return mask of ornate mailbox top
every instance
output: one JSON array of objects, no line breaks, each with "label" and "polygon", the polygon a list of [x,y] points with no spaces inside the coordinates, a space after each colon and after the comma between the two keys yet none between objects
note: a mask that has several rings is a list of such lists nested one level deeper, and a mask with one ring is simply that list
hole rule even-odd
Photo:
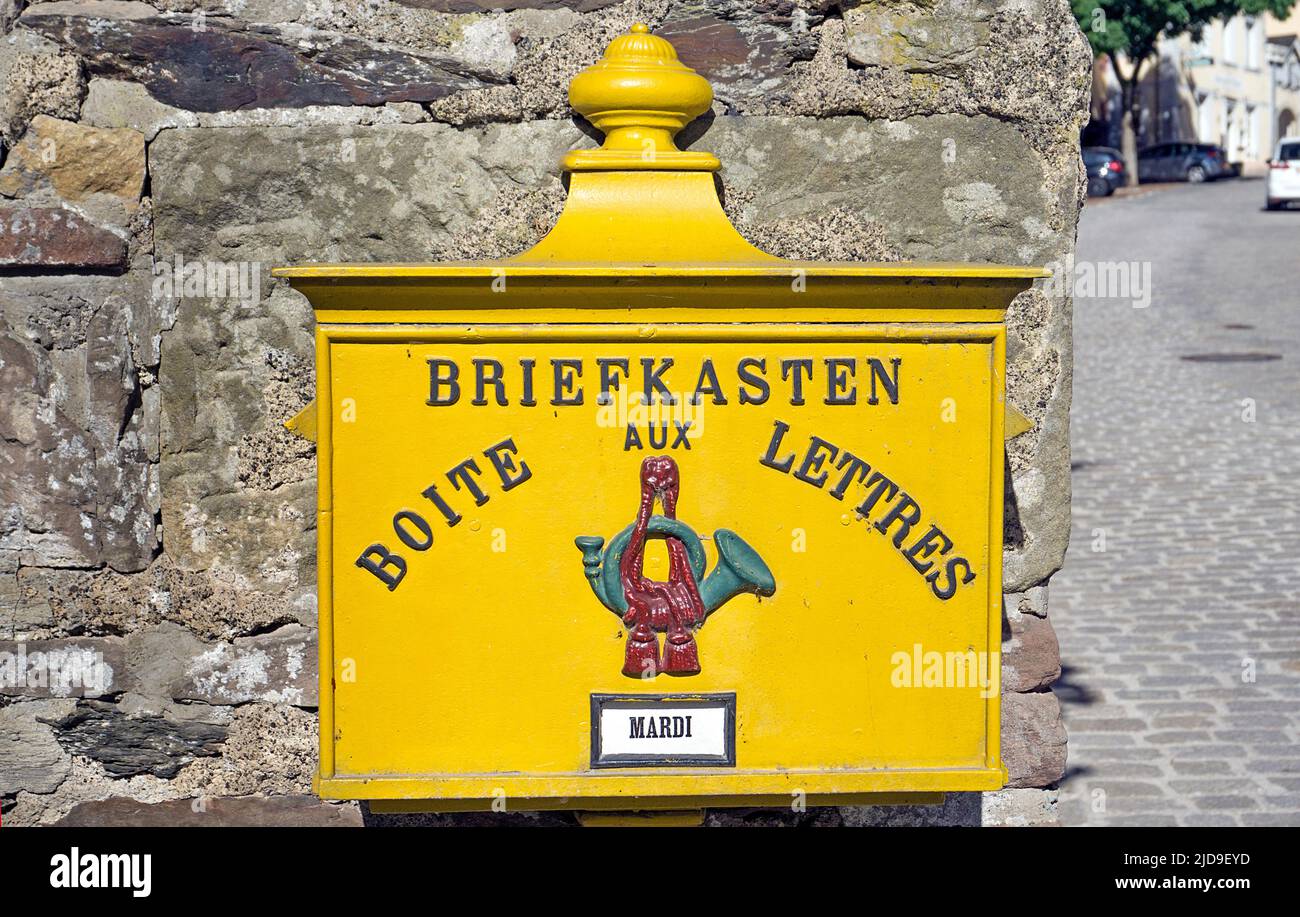
[{"label": "ornate mailbox top", "polygon": [[[691,121],[708,111],[713,97],[709,82],[680,61],[672,44],[639,23],[610,43],[600,61],[575,76],[568,93],[572,107],[606,135],[600,148],[571,150],[562,163],[571,176],[566,206],[555,226],[535,247],[510,259],[422,264],[314,264],[274,270],[308,295],[319,311],[344,305],[330,290],[377,285],[421,290],[465,289],[504,274],[526,287],[567,277],[589,287],[643,280],[660,296],[682,288],[698,294],[699,286],[723,277],[750,293],[787,288],[793,273],[808,281],[828,281],[825,292],[851,284],[857,306],[872,306],[872,290],[896,306],[899,286],[963,287],[962,303],[965,308],[1002,308],[1034,279],[1048,276],[1041,268],[969,263],[886,263],[793,261],[770,255],[745,240],[729,221],[720,204],[713,175],[722,165],[713,153],[679,150],[673,138]],[[518,308],[538,304],[525,297],[512,301]],[[394,306],[418,308],[418,298]],[[942,294],[932,305],[946,306]]]}]

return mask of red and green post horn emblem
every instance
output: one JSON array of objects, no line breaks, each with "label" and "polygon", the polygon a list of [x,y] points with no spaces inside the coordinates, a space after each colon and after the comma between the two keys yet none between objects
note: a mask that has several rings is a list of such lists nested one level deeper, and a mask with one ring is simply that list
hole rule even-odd
[{"label": "red and green post horn emblem", "polygon": [[[711,614],[741,592],[771,597],[777,587],[772,573],[758,553],[733,531],[718,528],[713,535],[719,560],[707,575],[704,545],[692,528],[675,518],[680,485],[678,466],[670,456],[645,457],[640,471],[640,499],[635,522],[614,536],[606,547],[602,536],[580,536],[574,540],[583,555],[584,571],[595,595],[607,609],[620,616],[628,630],[623,675],[648,679],[661,673],[681,676],[699,674],[700,662],[694,634]],[[665,540],[669,556],[669,577],[665,582],[648,579],[643,572],[645,541],[652,537]],[[656,500],[662,504],[663,514],[653,514]],[[665,634],[661,652],[657,634]]]}]

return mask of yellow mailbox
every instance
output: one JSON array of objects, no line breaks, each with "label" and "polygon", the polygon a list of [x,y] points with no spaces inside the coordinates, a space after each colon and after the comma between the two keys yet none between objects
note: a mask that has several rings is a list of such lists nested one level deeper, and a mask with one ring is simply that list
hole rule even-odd
[{"label": "yellow mailbox", "polygon": [[677,150],[673,136],[712,102],[708,82],[679,62],[671,45],[638,24],[571,84],[570,100],[606,137],[601,148],[570,151],[567,208],[536,248],[509,260],[471,263],[308,265],[276,270],[309,298],[317,318],[317,402],[299,427],[315,426],[318,451],[321,793],[327,799],[369,799],[376,808],[648,810],[805,802],[932,801],[945,791],[1000,789],[999,680],[1004,414],[1004,316],[1011,299],[1045,272],[1014,266],[793,262],[768,255],[743,240],[723,214],[714,184],[715,156]]}]

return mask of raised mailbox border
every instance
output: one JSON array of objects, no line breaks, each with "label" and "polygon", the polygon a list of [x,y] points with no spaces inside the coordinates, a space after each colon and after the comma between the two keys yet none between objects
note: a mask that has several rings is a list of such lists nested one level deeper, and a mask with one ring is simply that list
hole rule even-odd
[{"label": "raised mailbox border", "polygon": [[672,45],[640,22],[610,43],[600,61],[582,71],[570,85],[569,102],[606,137],[600,149],[572,149],[563,160],[569,179],[564,210],[551,230],[532,249],[505,260],[431,264],[320,264],[274,269],[310,300],[317,320],[318,402],[289,423],[305,435],[319,425],[319,541],[321,672],[321,766],[315,789],[326,798],[369,799],[379,811],[470,811],[491,809],[504,792],[510,809],[666,809],[729,805],[788,807],[795,792],[812,805],[937,803],[947,791],[994,790],[1006,783],[1000,754],[1000,694],[986,698],[983,756],[961,767],[722,771],[718,768],[658,768],[654,773],[618,768],[529,776],[516,773],[381,774],[337,775],[334,755],[330,449],[330,348],[333,343],[437,340],[487,344],[492,342],[644,340],[649,333],[661,341],[963,341],[991,345],[987,649],[1000,652],[1004,429],[1027,430],[1029,421],[1005,403],[1005,314],[1012,299],[1048,273],[1035,267],[990,264],[815,262],[780,259],[743,239],[722,209],[714,174],[721,164],[713,154],[678,149],[673,138],[713,100],[709,83],[682,63]]},{"label": "raised mailbox border", "polygon": [[[635,807],[648,810],[716,806],[788,805],[793,792],[805,793],[809,804],[896,803],[934,803],[944,791],[992,791],[1003,788],[1006,776],[1000,760],[1000,691],[991,693],[985,704],[985,758],[983,767],[795,770],[721,770],[715,767],[663,767],[652,775],[634,768],[604,767],[569,773],[527,775],[502,771],[478,774],[336,774],[335,765],[333,585],[331,345],[338,343],[488,343],[644,341],[648,332],[662,343],[831,341],[854,343],[973,343],[991,346],[988,629],[992,684],[1000,685],[1004,467],[1005,327],[1002,321],[953,323],[903,322],[803,323],[775,318],[770,322],[737,324],[637,321],[637,307],[620,322],[573,324],[450,324],[427,321],[458,310],[452,303],[424,312],[425,322],[402,325],[318,323],[316,336],[318,483],[317,489],[320,687],[320,768],[313,787],[322,798],[388,800],[387,810],[475,811],[488,809],[503,792],[513,809],[534,810],[578,807],[594,810]],[[683,778],[689,778],[691,793],[682,793]]]}]

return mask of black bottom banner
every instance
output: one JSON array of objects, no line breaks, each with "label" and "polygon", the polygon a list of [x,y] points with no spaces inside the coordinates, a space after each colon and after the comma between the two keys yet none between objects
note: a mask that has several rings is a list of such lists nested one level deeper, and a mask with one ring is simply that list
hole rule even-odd
[{"label": "black bottom banner", "polygon": [[1292,883],[1281,875],[1290,863],[1283,829],[1023,829],[893,828],[826,830],[625,828],[618,832],[591,827],[551,832],[473,828],[344,831],[296,828],[6,828],[0,831],[0,874],[8,902],[38,897],[86,904],[94,899],[128,907],[158,903],[175,908],[198,907],[234,895],[260,904],[336,905],[353,896],[424,891],[483,895],[495,904],[515,894],[537,902],[615,893],[620,901],[656,908],[690,902],[693,909],[712,898],[734,904],[779,886],[820,899],[850,895],[865,904],[882,892],[895,902],[900,892],[918,896],[918,906],[953,906],[955,897],[970,897],[967,907],[982,907],[1039,893],[1076,904],[1113,896],[1148,903],[1185,900],[1190,894],[1228,905],[1255,891],[1285,892]]}]

